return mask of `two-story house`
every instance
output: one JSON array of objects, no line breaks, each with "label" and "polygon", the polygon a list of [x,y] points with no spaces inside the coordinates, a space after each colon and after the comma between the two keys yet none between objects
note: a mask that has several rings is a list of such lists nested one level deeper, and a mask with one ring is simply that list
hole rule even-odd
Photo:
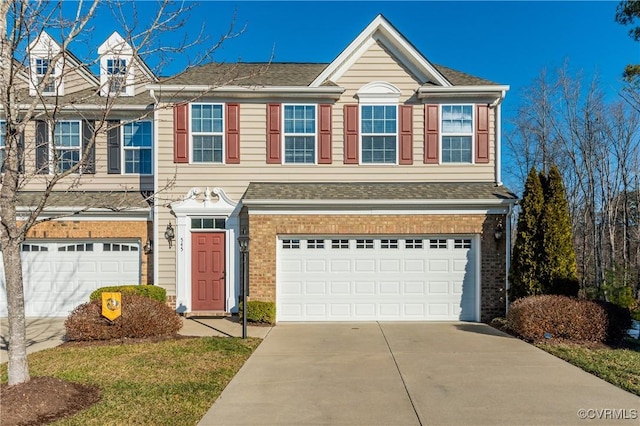
[{"label": "two-story house", "polygon": [[278,321],[437,320],[486,321],[504,313],[510,240],[509,215],[517,198],[501,184],[500,169],[501,120],[500,109],[508,87],[431,63],[382,16],[378,16],[330,63],[207,64],[168,81],[149,84],[147,88],[158,103],[154,118],[156,141],[154,153],[155,189],[173,184],[158,194],[153,210],[154,283],[166,289],[178,312],[194,314],[235,313],[242,281],[238,237],[242,232],[250,237],[248,261],[249,300],[275,301]]},{"label": "two-story house", "polygon": [[[68,52],[45,31],[28,46],[28,61],[17,74],[16,105],[27,110],[35,100],[35,111],[23,134],[23,179],[16,203],[19,221],[38,203],[51,180],[82,162],[78,170],[56,184],[40,219],[51,219],[32,228],[22,246],[26,316],[66,316],[76,306],[87,301],[92,290],[105,285],[151,283],[153,274],[151,247],[151,207],[147,199],[154,191],[153,168],[154,127],[152,110],[154,102],[145,86],[158,80],[118,33],[113,33],[99,48],[94,62],[100,73],[91,72],[90,65]],[[0,258],[0,316],[7,316],[3,266]],[[0,116],[0,158],[4,159],[5,116]]]}]

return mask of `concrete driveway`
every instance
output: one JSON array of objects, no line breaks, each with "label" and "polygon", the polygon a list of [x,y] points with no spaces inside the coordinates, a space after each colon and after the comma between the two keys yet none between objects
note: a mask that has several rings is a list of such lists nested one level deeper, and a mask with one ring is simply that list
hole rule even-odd
[{"label": "concrete driveway", "polygon": [[482,324],[458,323],[343,323],[337,324],[280,324],[274,328],[232,381],[202,420],[201,425],[479,425],[634,424],[640,424],[640,399],[519,340],[510,337]]}]

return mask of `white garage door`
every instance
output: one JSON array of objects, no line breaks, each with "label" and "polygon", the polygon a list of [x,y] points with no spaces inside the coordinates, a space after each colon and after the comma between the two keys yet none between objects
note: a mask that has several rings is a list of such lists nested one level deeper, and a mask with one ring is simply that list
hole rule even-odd
[{"label": "white garage door", "polygon": [[473,236],[447,237],[411,237],[372,238],[364,237],[286,237],[278,239],[277,300],[277,321],[369,321],[373,320],[392,321],[456,320],[477,321],[476,241]]},{"label": "white garage door", "polygon": [[[25,315],[33,317],[64,317],[77,306],[88,301],[92,291],[100,287],[113,285],[140,284],[140,248],[138,243],[117,241],[66,241],[62,242],[25,242],[22,247],[23,275],[25,286]],[[0,316],[7,316],[6,288],[4,274],[4,267],[0,259]]]}]

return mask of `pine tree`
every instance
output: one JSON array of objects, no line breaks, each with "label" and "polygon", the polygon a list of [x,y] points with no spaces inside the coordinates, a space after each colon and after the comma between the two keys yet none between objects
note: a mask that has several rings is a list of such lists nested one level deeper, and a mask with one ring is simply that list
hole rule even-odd
[{"label": "pine tree", "polygon": [[520,205],[521,210],[518,218],[517,231],[513,252],[513,256],[510,271],[510,291],[509,296],[512,301],[519,298],[542,293],[542,286],[539,278],[540,272],[539,264],[541,251],[540,221],[544,204],[543,188],[540,180],[540,176],[534,166],[528,175],[523,196]]},{"label": "pine tree", "polygon": [[570,296],[578,296],[579,284],[577,277],[577,265],[568,203],[562,178],[557,167],[553,164],[545,181],[544,192],[544,206],[540,223],[542,234],[541,260],[540,277],[543,293],[548,294],[560,294]]}]

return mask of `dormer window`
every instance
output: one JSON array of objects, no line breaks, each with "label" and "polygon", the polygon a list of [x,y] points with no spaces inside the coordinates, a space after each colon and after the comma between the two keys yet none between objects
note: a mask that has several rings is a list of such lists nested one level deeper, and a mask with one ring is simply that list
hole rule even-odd
[{"label": "dormer window", "polygon": [[[53,69],[50,74],[47,79],[47,72],[49,71],[51,61],[50,59],[40,58],[35,58],[35,65],[36,83],[38,88],[41,88],[43,94],[55,94],[55,72]],[[43,86],[43,81],[46,77],[47,81]]]},{"label": "dormer window", "polygon": [[107,59],[107,64],[106,71],[108,76],[109,88],[109,92],[113,94],[119,93],[126,92],[126,85],[127,63],[126,59]]},{"label": "dormer window", "polygon": [[98,53],[100,57],[100,83],[101,87],[100,92],[101,96],[135,96],[134,84],[136,75],[141,69],[137,60],[135,60],[134,49],[115,31],[98,49]]},{"label": "dormer window", "polygon": [[66,59],[61,53],[61,46],[45,32],[43,32],[29,44],[29,71],[30,75],[29,88],[29,96],[60,96],[64,95],[64,91],[63,70]]}]

